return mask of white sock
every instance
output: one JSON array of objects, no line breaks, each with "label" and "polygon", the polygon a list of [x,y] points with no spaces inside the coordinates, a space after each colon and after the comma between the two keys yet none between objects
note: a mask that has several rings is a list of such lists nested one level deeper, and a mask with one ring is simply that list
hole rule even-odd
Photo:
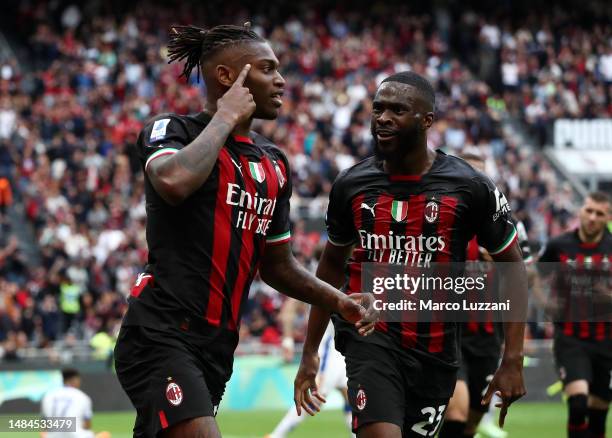
[{"label": "white sock", "polygon": [[306,418],[303,412],[301,416],[297,415],[296,409],[293,407],[290,408],[274,430],[271,435],[272,438],[283,438],[294,428]]}]

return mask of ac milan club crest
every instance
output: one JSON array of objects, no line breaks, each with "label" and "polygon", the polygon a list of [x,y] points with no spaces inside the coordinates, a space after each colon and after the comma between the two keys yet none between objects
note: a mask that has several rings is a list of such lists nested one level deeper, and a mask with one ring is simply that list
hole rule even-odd
[{"label": "ac milan club crest", "polygon": [[263,165],[259,162],[249,162],[249,168],[251,175],[257,182],[262,183],[265,179],[265,174]]},{"label": "ac milan club crest", "polygon": [[361,411],[366,407],[367,399],[365,391],[363,389],[359,389],[356,396],[356,404],[357,408]]},{"label": "ac milan club crest", "polygon": [[168,401],[171,405],[176,406],[180,405],[183,399],[183,392],[180,386],[176,382],[172,382],[167,385],[165,393]]},{"label": "ac milan club crest", "polygon": [[428,223],[433,223],[438,219],[439,213],[439,205],[436,201],[432,200],[432,201],[428,202],[425,208],[425,219],[426,219]]}]

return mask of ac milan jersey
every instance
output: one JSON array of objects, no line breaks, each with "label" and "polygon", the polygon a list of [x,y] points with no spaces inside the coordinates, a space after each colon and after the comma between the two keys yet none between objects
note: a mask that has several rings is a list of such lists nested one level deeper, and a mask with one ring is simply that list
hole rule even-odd
[{"label": "ac milan jersey", "polygon": [[[463,348],[467,348],[476,355],[497,355],[501,347],[501,323],[497,322],[493,322],[493,314],[487,315],[483,315],[479,312],[462,325],[462,335],[461,342]],[[466,261],[468,262],[466,268],[466,275],[473,275],[476,277],[484,277],[486,280],[486,293],[489,301],[493,297],[497,297],[499,279],[495,274],[495,270],[493,263],[485,260],[482,253],[476,237],[468,242]]]},{"label": "ac milan jersey", "polygon": [[253,132],[247,137],[230,136],[221,150],[213,170],[206,182],[180,205],[172,206],[165,202],[155,190],[146,173],[147,166],[158,157],[176,153],[195,139],[210,121],[210,116],[201,113],[197,115],[183,116],[172,114],[158,116],[142,130],[138,140],[139,153],[145,172],[145,187],[147,218],[146,234],[149,251],[147,271],[155,287],[142,294],[135,287],[138,298],[132,297],[126,323],[156,327],[168,315],[184,314],[190,318],[197,318],[207,326],[237,330],[250,285],[258,269],[261,257],[267,245],[286,243],[290,239],[289,224],[289,201],[292,189],[288,163],[283,153],[267,139]]},{"label": "ac milan jersey", "polygon": [[[577,230],[560,235],[550,240],[542,250],[539,260],[539,269],[545,275],[556,273],[551,291],[554,297],[562,303],[562,307],[556,318],[555,330],[558,335],[562,335],[598,341],[612,340],[612,323],[609,318],[594,317],[593,310],[597,308],[597,291],[603,295],[603,299],[610,300],[612,249],[612,236],[608,230],[604,231],[603,239],[596,243],[585,243],[581,241]],[[594,322],[583,321],[578,318],[574,318],[582,310]]]},{"label": "ac milan jersey", "polygon": [[[427,268],[433,262],[465,262],[467,243],[476,235],[480,243],[493,255],[502,253],[511,246],[518,236],[510,216],[510,208],[505,197],[486,176],[476,171],[464,161],[439,151],[430,170],[423,176],[390,175],[383,170],[382,162],[373,157],[364,160],[341,174],[332,187],[326,221],[330,243],[339,246],[356,245],[348,264],[345,291],[349,294],[361,291],[361,265],[365,262],[378,262]],[[457,366],[457,324],[448,322],[424,322],[378,323],[374,334],[364,341],[378,343],[386,347],[417,352],[439,363],[449,366]],[[335,317],[339,329],[354,334],[352,326]]]},{"label": "ac milan jersey", "polygon": [[[463,326],[462,336],[462,344],[469,343],[473,348],[474,354],[477,356],[479,351],[497,351],[501,348],[503,330],[499,322],[495,323],[491,314],[489,319],[484,321],[479,318],[476,320],[468,322]],[[523,262],[527,265],[533,261],[529,244],[526,230],[522,222],[513,218],[517,232],[517,237],[523,258]],[[482,267],[486,269],[486,265],[480,263],[483,258],[477,238],[473,238],[468,244],[466,260],[469,262],[475,262],[475,269]],[[489,269],[486,270],[487,286],[492,296],[498,296],[499,280],[495,273],[493,266],[489,263]]]}]

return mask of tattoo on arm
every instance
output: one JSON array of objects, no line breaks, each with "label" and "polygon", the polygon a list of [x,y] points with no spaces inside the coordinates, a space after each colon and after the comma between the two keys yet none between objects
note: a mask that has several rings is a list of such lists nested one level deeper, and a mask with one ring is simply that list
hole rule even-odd
[{"label": "tattoo on arm", "polygon": [[176,205],[200,188],[209,177],[218,158],[220,150],[233,129],[233,125],[222,118],[215,115],[204,130],[189,144],[178,152],[165,159],[161,158],[152,162],[147,171],[153,185],[160,196],[172,205]]},{"label": "tattoo on arm", "polygon": [[209,174],[217,159],[219,150],[234,127],[222,120],[214,117],[207,126],[190,145],[180,151],[176,155],[177,164],[181,167],[193,173],[200,175],[205,174]]}]

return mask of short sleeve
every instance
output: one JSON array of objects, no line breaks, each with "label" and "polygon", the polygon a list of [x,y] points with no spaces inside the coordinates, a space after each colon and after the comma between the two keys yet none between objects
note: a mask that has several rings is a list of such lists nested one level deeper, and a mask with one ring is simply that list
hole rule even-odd
[{"label": "short sleeve", "polygon": [[175,115],[169,114],[164,114],[156,117],[147,124],[141,132],[138,140],[139,156],[145,172],[149,164],[154,160],[159,157],[176,153],[190,142],[186,128],[182,120]]},{"label": "short sleeve", "polygon": [[498,255],[509,249],[517,239],[518,235],[516,228],[512,219],[510,206],[505,196],[495,185],[492,181],[482,175],[474,179],[476,186],[474,192],[476,196],[476,208],[474,212],[480,219],[477,235],[478,241],[491,255]]},{"label": "short sleeve", "polygon": [[292,181],[290,168],[287,160],[283,153],[279,151],[279,159],[275,160],[273,164],[281,192],[278,197],[271,224],[267,233],[266,242],[267,245],[277,245],[285,243],[291,240],[290,225],[290,199],[292,195]]},{"label": "short sleeve", "polygon": [[328,208],[325,219],[329,242],[337,246],[346,246],[354,244],[356,240],[356,235],[352,219],[353,215],[351,209],[349,196],[345,188],[346,184],[345,173],[341,173],[332,186],[329,197],[329,201]]}]

